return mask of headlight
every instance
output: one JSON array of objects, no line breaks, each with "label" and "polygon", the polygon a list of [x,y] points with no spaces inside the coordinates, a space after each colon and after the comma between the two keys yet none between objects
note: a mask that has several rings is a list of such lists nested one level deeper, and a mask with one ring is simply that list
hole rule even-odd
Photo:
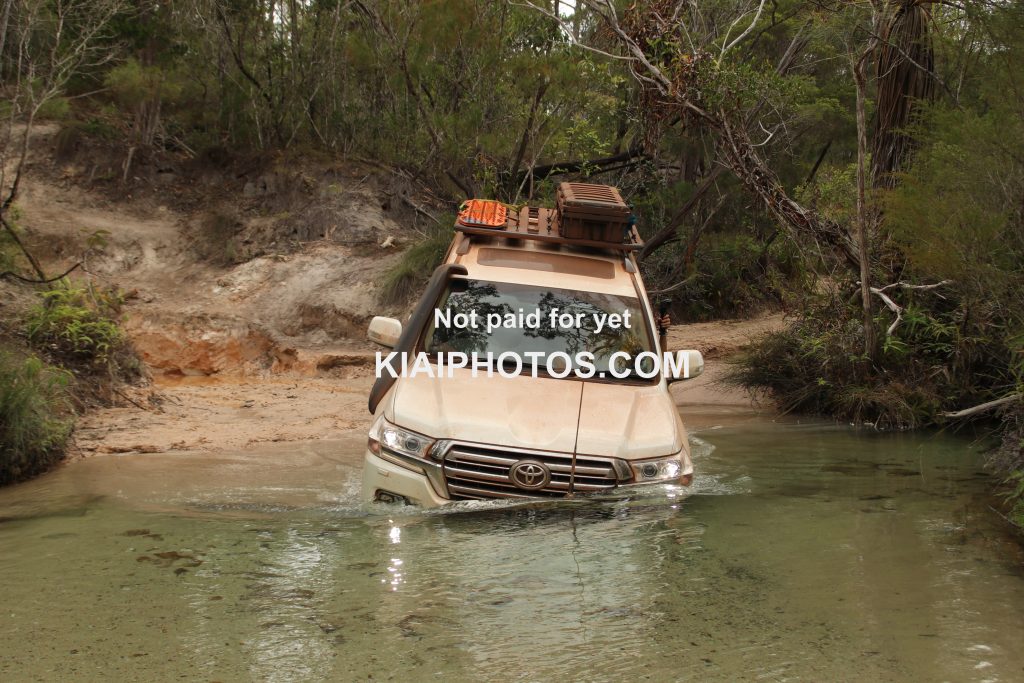
[{"label": "headlight", "polygon": [[426,459],[429,451],[434,441],[428,437],[398,427],[388,422],[382,416],[372,426],[368,436],[368,448],[373,453],[379,455],[382,449],[420,459]]},{"label": "headlight", "polygon": [[681,454],[677,454],[670,456],[653,459],[634,461],[630,461],[635,483],[645,483],[672,480],[678,479],[683,473],[683,462]]}]

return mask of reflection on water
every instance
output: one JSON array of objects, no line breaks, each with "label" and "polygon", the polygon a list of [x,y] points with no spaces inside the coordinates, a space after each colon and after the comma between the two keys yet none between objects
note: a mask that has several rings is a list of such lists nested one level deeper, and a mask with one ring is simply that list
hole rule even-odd
[{"label": "reflection on water", "polygon": [[946,436],[864,434],[833,426],[752,423],[702,431],[695,441],[699,474],[692,491],[663,486],[605,498],[536,503],[468,503],[433,511],[357,503],[359,439],[220,456],[161,455],[92,458],[0,494],[0,679],[102,678],[295,681],[397,678],[408,680],[638,680],[1021,680],[1024,676],[1024,577],[1019,549],[1007,539],[982,498],[989,484],[969,443]]}]

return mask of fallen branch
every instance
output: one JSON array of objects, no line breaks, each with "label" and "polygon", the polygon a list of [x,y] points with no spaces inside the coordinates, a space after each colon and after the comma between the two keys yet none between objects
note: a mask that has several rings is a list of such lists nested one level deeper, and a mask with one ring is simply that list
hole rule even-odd
[{"label": "fallen branch", "polygon": [[[0,223],[8,235],[24,256],[41,281],[46,281],[46,276],[39,263],[23,243],[19,237],[14,227],[10,224],[2,213],[9,205],[14,196],[15,187],[0,210]],[[13,273],[10,273],[21,279],[25,279]]]},{"label": "fallen branch", "polygon": [[1005,405],[1024,398],[1024,394],[1017,392],[1007,396],[969,408],[953,412],[946,412],[942,413],[943,417],[954,419],[958,419],[968,417],[979,414],[1000,406]]},{"label": "fallen branch", "polygon": [[994,512],[1002,518],[1008,523],[1016,529],[1020,529],[1024,528],[1019,524],[1015,522],[1006,515],[1001,512],[993,507],[994,506],[988,505],[989,509]]},{"label": "fallen branch", "polygon": [[464,194],[466,199],[474,197],[474,191],[466,183],[449,170],[446,170],[446,175]]},{"label": "fallen branch", "polygon": [[684,205],[660,231],[645,242],[639,256],[641,261],[662,245],[671,240],[680,226],[686,218],[697,206],[702,198],[715,184],[719,176],[726,170],[724,166],[715,165]]}]

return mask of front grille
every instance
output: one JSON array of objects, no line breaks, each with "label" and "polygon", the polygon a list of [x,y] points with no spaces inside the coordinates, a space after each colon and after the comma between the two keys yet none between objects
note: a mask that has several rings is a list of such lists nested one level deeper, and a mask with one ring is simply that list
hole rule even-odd
[{"label": "front grille", "polygon": [[[456,444],[450,448],[444,460],[444,473],[450,496],[454,500],[465,500],[503,498],[563,497],[568,493],[572,466],[572,456],[568,454],[537,452],[514,452],[483,448],[462,444]],[[611,460],[587,456],[577,456],[573,489],[579,493],[609,490],[617,485],[616,471]],[[549,483],[540,490],[524,490],[516,486],[510,479],[510,470],[515,463],[524,459],[538,461],[547,466],[551,474]]]}]

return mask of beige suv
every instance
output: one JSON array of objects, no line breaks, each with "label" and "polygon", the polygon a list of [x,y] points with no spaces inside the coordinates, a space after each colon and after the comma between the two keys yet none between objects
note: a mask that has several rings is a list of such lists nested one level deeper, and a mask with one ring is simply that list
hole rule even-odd
[{"label": "beige suv", "polygon": [[565,183],[560,186],[557,209],[510,208],[493,201],[468,201],[455,224],[455,236],[443,264],[436,270],[405,327],[396,319],[377,317],[369,324],[369,339],[393,350],[377,353],[377,377],[368,405],[374,417],[365,456],[363,498],[433,507],[453,501],[504,498],[559,498],[645,484],[690,484],[693,474],[686,431],[667,388],[669,382],[699,374],[704,364],[698,351],[661,352],[651,306],[637,268],[635,252],[641,245],[629,211],[614,187]]}]

